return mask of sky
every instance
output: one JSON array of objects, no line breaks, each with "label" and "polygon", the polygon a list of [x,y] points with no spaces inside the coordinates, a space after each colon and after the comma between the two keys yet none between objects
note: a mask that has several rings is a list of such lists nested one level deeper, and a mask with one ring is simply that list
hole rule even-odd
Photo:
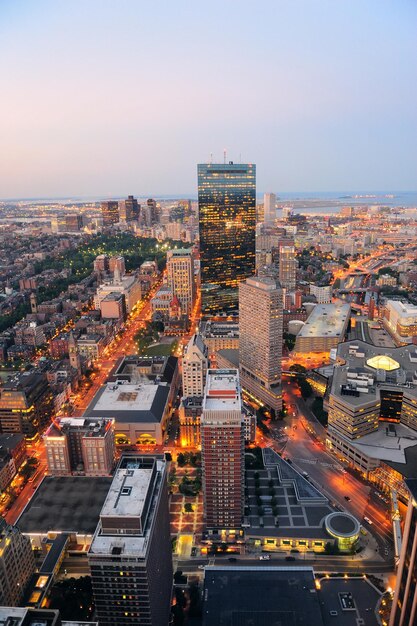
[{"label": "sky", "polygon": [[257,163],[257,191],[392,191],[417,190],[417,0],[90,0],[0,0],[0,198],[149,195],[196,195],[196,163],[210,160],[222,162],[225,148],[228,160]]}]

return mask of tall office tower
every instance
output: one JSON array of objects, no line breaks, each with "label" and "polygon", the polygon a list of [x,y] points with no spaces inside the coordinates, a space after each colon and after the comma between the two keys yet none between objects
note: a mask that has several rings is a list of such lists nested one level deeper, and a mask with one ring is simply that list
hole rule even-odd
[{"label": "tall office tower", "polygon": [[271,275],[254,278],[250,278],[239,284],[239,364],[241,384],[245,392],[278,413],[282,408],[281,376],[282,370],[283,301],[283,292],[276,280]]},{"label": "tall office tower", "polygon": [[198,164],[198,189],[201,271],[202,311],[205,316],[209,316],[219,311],[236,310],[238,306],[238,283],[255,273],[256,180],[256,166],[252,164],[230,164]]},{"label": "tall office tower", "polygon": [[181,304],[182,312],[190,316],[194,304],[195,296],[194,259],[191,247],[190,249],[175,249],[167,251],[167,274],[169,290],[177,297]]},{"label": "tall office tower", "polygon": [[202,409],[201,424],[201,435],[204,505],[204,522],[207,529],[218,532],[235,530],[241,527],[244,501],[244,430],[238,370],[233,369],[208,370]]},{"label": "tall office tower", "polygon": [[170,615],[173,571],[169,518],[166,462],[162,458],[147,456],[127,455],[122,457],[100,515],[100,519],[88,553],[96,609],[100,626],[168,626]]},{"label": "tall office tower", "polygon": [[133,195],[129,195],[127,199],[120,202],[119,205],[120,220],[127,222],[139,220],[140,206],[137,200]]},{"label": "tall office tower", "polygon": [[150,198],[142,208],[142,220],[143,224],[147,227],[151,227],[159,221],[159,214],[156,201]]},{"label": "tall office tower", "polygon": [[417,589],[416,585],[417,573],[417,479],[410,479],[405,481],[410,493],[409,503],[406,516],[400,560],[397,575],[396,584],[391,613],[390,617],[389,626],[410,626],[417,623]]},{"label": "tall office tower", "polygon": [[182,361],[182,377],[183,397],[187,398],[203,396],[207,372],[209,363],[208,358],[208,349],[203,340],[202,336],[195,333],[191,338],[186,348]]},{"label": "tall office tower", "polygon": [[298,264],[296,258],[295,247],[292,245],[285,245],[280,247],[279,254],[279,278],[282,288],[283,288],[289,291],[294,291],[296,286],[296,272]]},{"label": "tall office tower", "polygon": [[102,201],[101,204],[101,209],[103,221],[103,226],[110,226],[119,222],[119,203],[116,201]]},{"label": "tall office tower", "polygon": [[30,539],[20,533],[18,528],[7,524],[3,518],[0,518],[0,606],[18,606],[22,600],[27,585],[31,577],[35,572],[35,562],[31,545]]},{"label": "tall office tower", "polygon": [[113,420],[105,418],[56,418],[50,426],[43,437],[45,445],[48,468],[50,475],[67,475],[73,472],[81,473],[90,476],[109,476],[113,469],[115,456],[114,425]]},{"label": "tall office tower", "polygon": [[276,195],[273,193],[264,193],[264,222],[272,225],[276,218]]}]

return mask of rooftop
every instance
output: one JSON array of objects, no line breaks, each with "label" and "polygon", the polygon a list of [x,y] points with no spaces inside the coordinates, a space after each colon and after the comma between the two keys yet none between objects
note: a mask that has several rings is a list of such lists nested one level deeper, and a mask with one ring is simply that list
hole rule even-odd
[{"label": "rooftop", "polygon": [[144,378],[143,382],[133,384],[126,381],[111,382],[104,386],[98,391],[86,411],[86,416],[91,417],[97,416],[114,418],[116,422],[155,423],[160,423],[163,417],[169,393],[169,387],[166,383],[156,384]]},{"label": "rooftop", "polygon": [[17,521],[16,526],[25,534],[44,534],[50,531],[75,532],[82,534],[93,534],[97,525],[99,514],[110,487],[112,479],[108,477],[81,477],[65,476],[61,477],[47,476],[43,480]]},{"label": "rooftop", "polygon": [[345,324],[350,314],[350,304],[316,304],[297,337],[299,338],[323,337],[328,338],[341,336]]},{"label": "rooftop", "polygon": [[204,588],[204,626],[303,626],[310,624],[316,626],[323,626],[319,600],[315,586],[313,569],[308,567],[242,566],[214,567],[205,567]]},{"label": "rooftop", "polygon": [[205,392],[203,404],[203,411],[228,411],[241,409],[241,401],[239,385],[238,369],[210,369],[207,374]]},{"label": "rooftop", "polygon": [[417,397],[417,354],[415,346],[411,345],[395,348],[390,348],[371,345],[360,340],[352,340],[339,344],[337,351],[337,363],[334,368],[331,393],[342,397],[344,402],[350,404],[355,407],[375,402],[380,396],[381,390],[386,389],[401,391],[406,391],[409,396]]},{"label": "rooftop", "polygon": [[152,468],[143,468],[134,470],[128,469],[118,469],[115,474],[101,512],[101,516],[108,516],[110,515],[136,517],[142,515],[145,501],[148,493],[153,472]]}]

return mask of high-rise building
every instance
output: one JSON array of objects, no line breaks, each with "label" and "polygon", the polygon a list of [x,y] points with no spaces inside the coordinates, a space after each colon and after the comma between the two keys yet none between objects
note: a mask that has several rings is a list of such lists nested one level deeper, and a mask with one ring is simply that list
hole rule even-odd
[{"label": "high-rise building", "polygon": [[230,164],[198,164],[198,186],[202,303],[203,315],[209,315],[219,311],[236,310],[238,306],[238,283],[255,273],[256,184],[256,166],[252,164]]},{"label": "high-rise building", "polygon": [[142,208],[142,221],[143,225],[149,228],[158,222],[158,216],[159,218],[157,204],[155,200],[150,198]]},{"label": "high-rise building", "polygon": [[139,219],[140,207],[137,200],[133,195],[129,195],[127,199],[119,202],[119,210],[120,220],[125,222],[136,221]]},{"label": "high-rise building", "polygon": [[282,368],[283,303],[283,291],[275,279],[271,277],[266,276],[250,278],[239,284],[239,360],[240,378],[243,389],[251,396],[275,411],[279,412],[282,408],[281,378]]},{"label": "high-rise building", "polygon": [[0,606],[18,606],[22,600],[25,590],[31,577],[35,572],[35,562],[31,545],[30,539],[22,534],[16,527],[7,524],[3,518],[0,518]]},{"label": "high-rise building", "polygon": [[90,546],[88,557],[91,573],[95,605],[100,626],[168,626],[170,615],[173,570],[169,520],[166,461],[156,457],[131,455],[122,457],[100,515],[99,523]]},{"label": "high-rise building", "polygon": [[103,221],[103,226],[110,226],[119,222],[119,203],[116,201],[102,201],[101,204],[101,209]]},{"label": "high-rise building", "polygon": [[125,321],[127,316],[125,296],[123,293],[111,292],[106,295],[100,302],[100,307],[101,315],[103,319],[112,319],[121,322]]},{"label": "high-rise building", "polygon": [[390,619],[389,626],[410,626],[417,623],[417,589],[416,585],[417,575],[417,479],[410,479],[405,481],[410,493],[409,503],[406,516],[400,560],[397,574],[396,585]]},{"label": "high-rise building", "polygon": [[276,195],[273,193],[264,193],[264,223],[273,223],[276,218]]},{"label": "high-rise building", "polygon": [[296,258],[295,247],[292,245],[285,245],[280,247],[279,252],[279,278],[282,288],[283,288],[289,291],[294,291],[296,286],[296,272],[298,265]]},{"label": "high-rise building", "polygon": [[201,435],[204,505],[204,522],[207,529],[223,535],[222,531],[236,530],[241,527],[244,501],[244,431],[238,370],[234,369],[208,370],[201,419]]},{"label": "high-rise building", "polygon": [[181,305],[182,310],[186,315],[190,316],[193,308],[195,297],[194,259],[191,247],[190,249],[172,249],[167,252],[167,276],[169,288],[173,295],[177,297]]},{"label": "high-rise building", "polygon": [[191,338],[186,348],[182,361],[182,377],[183,397],[188,398],[192,397],[203,396],[207,372],[209,363],[208,358],[208,349],[203,340],[202,336],[195,333]]},{"label": "high-rise building", "polygon": [[5,382],[0,389],[0,428],[1,432],[21,433],[31,437],[42,431],[49,422],[54,406],[53,395],[45,374],[40,371],[18,373],[11,379]]},{"label": "high-rise building", "polygon": [[115,451],[114,432],[114,424],[112,419],[100,418],[56,418],[44,435],[44,440],[49,473],[55,475],[66,475],[75,472],[91,476],[105,476],[110,474],[114,466]]}]

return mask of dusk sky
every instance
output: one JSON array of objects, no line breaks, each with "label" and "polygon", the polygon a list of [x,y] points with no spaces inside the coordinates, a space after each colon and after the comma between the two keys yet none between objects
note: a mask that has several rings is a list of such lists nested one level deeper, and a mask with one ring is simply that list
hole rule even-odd
[{"label": "dusk sky", "polygon": [[417,190],[417,0],[166,0],[0,0],[0,198],[86,196],[196,194],[196,163],[212,159],[222,162],[224,147],[230,160],[256,162],[258,191],[292,191]]}]

